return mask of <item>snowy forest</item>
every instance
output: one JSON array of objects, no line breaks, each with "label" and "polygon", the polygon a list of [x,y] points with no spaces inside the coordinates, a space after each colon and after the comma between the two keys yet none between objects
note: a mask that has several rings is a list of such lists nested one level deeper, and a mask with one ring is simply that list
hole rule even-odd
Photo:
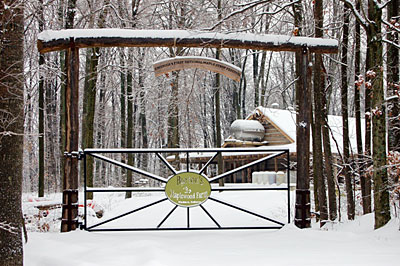
[{"label": "snowy forest", "polygon": [[[400,199],[400,64],[399,59],[400,1],[394,0],[192,0],[81,0],[2,0],[0,4],[0,150],[1,154],[0,169],[0,235],[2,254],[0,265],[22,265],[22,233],[20,201],[25,193],[40,198],[63,192],[66,133],[66,67],[68,63],[65,51],[39,53],[37,42],[40,33],[49,30],[82,29],[188,30],[206,32],[264,34],[312,37],[338,40],[338,53],[308,53],[306,92],[300,79],[299,54],[294,52],[227,48],[153,47],[99,47],[79,49],[79,148],[220,148],[231,133],[231,125],[235,120],[248,118],[258,106],[298,111],[302,96],[309,95],[309,106],[305,107],[309,116],[310,151],[305,188],[312,189],[312,216],[320,226],[339,220],[353,220],[358,216],[374,213],[374,229],[381,228],[398,215]],[[184,69],[155,77],[153,64],[165,58],[197,56],[217,59],[241,68],[242,74],[238,82],[216,73],[199,69]],[[89,162],[87,171],[89,187],[126,187],[143,181],[113,165],[96,160]],[[160,162],[150,155],[118,155],[112,157],[130,165],[151,171],[158,169]],[[338,154],[332,155],[330,137],[333,133],[328,124],[328,115],[340,116],[342,120],[342,139],[336,143]],[[355,119],[356,146],[350,144],[349,119]],[[80,162],[79,188],[83,186],[83,166]],[[149,186],[160,186],[150,180]],[[3,242],[11,243],[5,248]]]}]

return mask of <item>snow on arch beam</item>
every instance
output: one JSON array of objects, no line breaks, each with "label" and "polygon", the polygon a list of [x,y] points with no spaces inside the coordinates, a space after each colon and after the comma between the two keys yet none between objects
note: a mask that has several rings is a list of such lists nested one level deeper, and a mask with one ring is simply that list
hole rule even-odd
[{"label": "snow on arch beam", "polygon": [[177,30],[142,30],[120,29],[69,29],[56,31],[50,30],[41,32],[38,37],[38,46],[39,52],[43,53],[68,49],[72,45],[77,48],[104,47],[198,47],[221,48],[232,48],[262,50],[281,51],[301,51],[302,47],[307,46],[310,52],[317,53],[338,53],[338,40],[279,35],[268,35],[248,33],[224,33],[197,31]]}]

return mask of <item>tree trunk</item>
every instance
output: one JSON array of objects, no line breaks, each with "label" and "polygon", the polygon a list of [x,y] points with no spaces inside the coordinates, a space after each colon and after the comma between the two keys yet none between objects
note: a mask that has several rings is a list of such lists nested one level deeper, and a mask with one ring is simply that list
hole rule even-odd
[{"label": "tree trunk", "polygon": [[[122,148],[126,148],[126,115],[127,117],[126,110],[126,69],[125,71],[126,66],[125,55],[124,56],[125,49],[121,49],[120,52],[120,63],[121,67],[120,78],[120,132],[121,136],[120,141],[120,147]],[[122,180],[126,180],[126,173],[127,171],[123,168],[121,168],[121,176]],[[126,163],[126,159],[127,159],[125,154],[121,154],[121,161],[122,163]]]},{"label": "tree trunk", "polygon": [[[129,69],[127,73],[127,95],[128,99],[127,110],[127,148],[133,148],[133,144],[134,118],[133,106],[134,98],[132,86],[132,71]],[[127,173],[126,186],[128,187],[132,187],[132,171],[128,171]],[[129,165],[133,166],[134,162],[133,154],[129,152],[128,157],[128,165]],[[125,198],[131,198],[132,194],[131,192],[126,192],[126,194]]]},{"label": "tree trunk", "polygon": [[255,50],[252,51],[253,55],[252,54],[253,62],[253,77],[254,95],[254,108],[255,108],[259,106],[260,96],[260,90],[259,88],[260,82],[259,76],[260,78],[259,67],[259,52]]},{"label": "tree trunk", "polygon": [[[396,95],[396,90],[398,90],[399,82],[399,52],[398,48],[393,45],[388,44],[387,49],[387,80],[388,96]],[[389,151],[394,151],[392,150],[400,151],[400,122],[398,118],[400,112],[400,108],[399,101],[400,100],[396,99],[391,101],[388,107],[389,131],[388,135],[389,137]],[[387,14],[389,22],[393,24],[399,23],[399,1],[391,1],[388,5]],[[398,33],[394,30],[387,33],[387,39],[395,44],[399,44]]]},{"label": "tree trunk", "polygon": [[[45,63],[45,57],[43,54],[39,54],[39,69],[41,70],[39,74],[39,83],[38,87],[39,99],[39,115],[38,119],[39,125],[38,124],[39,134],[39,152],[38,157],[39,165],[38,188],[38,197],[44,197],[44,174],[45,176],[44,169],[45,156],[44,141],[45,140],[44,129],[45,125],[44,120],[44,74],[42,68]],[[43,0],[40,0],[39,5],[39,18],[38,23],[40,32],[44,30],[43,2]]]},{"label": "tree trunk", "polygon": [[337,216],[337,212],[336,185],[335,178],[333,170],[333,161],[330,142],[330,138],[328,124],[326,101],[325,97],[322,97],[323,104],[323,124],[322,126],[323,142],[325,165],[326,176],[328,188],[328,197],[329,215],[329,219],[332,221],[336,220]]},{"label": "tree trunk", "polygon": [[[221,121],[221,109],[220,96],[221,84],[220,79],[220,75],[218,72],[215,76],[215,88],[214,86],[215,94],[215,109],[216,131],[216,146],[217,148],[221,148],[222,142]],[[221,155],[221,153],[217,158],[218,170],[218,174],[222,174],[224,170],[223,159]],[[220,49],[217,49],[216,54],[216,59],[219,60],[221,51]],[[224,181],[223,179],[219,179],[219,185],[222,186],[224,185]],[[220,1],[217,2],[220,3]]]},{"label": "tree trunk", "polygon": [[[322,136],[322,131],[323,119],[322,115],[323,111],[322,101],[324,88],[324,77],[322,55],[320,54],[315,54],[314,73],[314,120],[313,143],[313,158],[314,180],[318,180],[317,184],[320,219],[321,220],[320,225],[322,227],[328,219],[328,215],[325,180],[323,170]],[[315,37],[319,38],[323,37],[323,0],[319,1],[316,1],[314,7],[315,33]]]},{"label": "tree trunk", "polygon": [[273,53],[271,50],[270,55],[268,62],[268,68],[266,73],[266,77],[264,79],[264,73],[263,75],[263,79],[261,93],[261,98],[260,102],[261,106],[267,106],[267,101],[265,100],[269,98],[267,97],[266,96],[266,87],[267,89],[270,73],[271,65],[272,63]]},{"label": "tree trunk", "polygon": [[[321,170],[322,163],[321,165],[319,162],[322,155],[320,150],[318,153],[318,147],[316,147],[318,141],[316,137],[317,135],[316,128],[315,116],[315,112],[312,107],[316,105],[315,104],[311,106],[310,105],[311,118],[315,118],[310,120],[311,122],[311,126],[310,124],[312,135],[312,148],[313,152],[312,155],[313,159],[312,163],[313,169],[313,176],[312,174],[313,181],[314,203],[314,211],[318,214],[320,210],[319,205],[319,179],[317,176],[323,174]],[[314,96],[314,103],[315,101],[315,94]],[[317,222],[319,218],[317,215]]]},{"label": "tree trunk", "polygon": [[[365,146],[363,166],[365,169],[364,175],[365,177],[365,200],[367,203],[366,209],[372,209],[372,201],[371,190],[372,186],[371,182],[371,174],[367,169],[371,166],[372,162],[371,151],[371,137],[372,123],[371,110],[372,92],[372,88],[371,83],[369,78],[365,74],[366,77],[364,107],[365,105]],[[367,43],[366,66],[366,73],[372,67],[371,58],[371,36],[367,35]]]},{"label": "tree trunk", "polygon": [[[362,199],[363,212],[364,214],[371,213],[371,196],[370,185],[368,192],[367,185],[367,179],[369,179],[368,175],[364,172],[366,168],[363,161],[365,160],[364,156],[362,140],[361,117],[361,99],[360,101],[361,88],[363,83],[363,79],[361,76],[361,31],[360,22],[356,19],[355,34],[355,83],[354,98],[355,108],[356,130],[357,150],[357,154],[356,158],[358,167],[357,167],[360,178]],[[361,9],[360,2],[357,2],[356,7],[358,12]]]},{"label": "tree trunk", "polygon": [[[83,110],[82,119],[82,148],[94,148],[94,120],[96,100],[96,94],[97,90],[96,86],[97,80],[97,68],[99,60],[99,48],[91,48],[86,50],[87,53],[86,58],[86,74],[84,84]],[[88,156],[86,160],[86,183],[88,187],[93,187],[93,181],[94,161],[92,156]],[[93,199],[93,193],[87,193],[87,199]],[[81,176],[83,176],[83,167],[81,167]]]},{"label": "tree trunk", "polygon": [[372,112],[373,160],[374,199],[375,229],[379,228],[386,224],[390,219],[389,191],[387,170],[386,166],[387,162],[386,157],[386,114],[384,98],[383,73],[383,52],[381,20],[382,20],[382,11],[378,6],[378,2],[371,0],[369,0],[369,19],[375,23],[370,23],[368,35],[374,37],[371,39],[370,55],[372,70],[369,75],[372,79],[372,90],[373,94],[372,101]]},{"label": "tree trunk", "polygon": [[[148,137],[147,130],[146,107],[146,91],[144,81],[144,68],[143,64],[145,56],[145,50],[141,47],[138,52],[139,52],[138,69],[139,73],[138,74],[139,98],[140,107],[139,116],[139,120],[141,131],[141,140],[142,144],[141,147],[144,148],[148,148]],[[141,167],[146,170],[147,170],[148,164],[148,154],[142,154],[142,162]]]},{"label": "tree trunk", "polygon": [[24,83],[23,66],[24,20],[24,5],[22,1],[11,1],[8,0],[0,2],[0,81],[1,79],[0,88],[0,200],[1,204],[0,219],[0,249],[1,253],[0,266],[12,266],[23,265],[23,249],[21,229],[23,224],[21,205],[23,156],[24,113],[24,98],[23,93]]},{"label": "tree trunk", "polygon": [[172,71],[171,93],[170,100],[168,107],[168,148],[179,148],[180,144],[179,123],[179,89],[178,85],[179,75],[179,71]]},{"label": "tree trunk", "polygon": [[353,194],[352,180],[350,170],[350,154],[349,147],[350,143],[349,138],[348,111],[348,95],[347,64],[347,58],[348,35],[349,31],[348,27],[350,14],[348,10],[345,7],[343,30],[342,50],[341,71],[341,101],[343,128],[343,172],[345,179],[346,190],[347,204],[347,214],[349,220],[353,220],[355,215],[355,204]]},{"label": "tree trunk", "polygon": [[[55,79],[51,80],[47,79],[45,82],[45,108],[46,112],[45,131],[45,151],[46,155],[45,158],[45,165],[47,180],[47,189],[56,188],[58,184],[57,180],[58,178],[58,151],[57,134],[58,126],[57,121],[55,118],[57,114],[57,97],[56,93],[57,89],[57,84]],[[49,56],[50,62],[56,59],[54,56]],[[56,62],[53,63],[56,64]]]}]

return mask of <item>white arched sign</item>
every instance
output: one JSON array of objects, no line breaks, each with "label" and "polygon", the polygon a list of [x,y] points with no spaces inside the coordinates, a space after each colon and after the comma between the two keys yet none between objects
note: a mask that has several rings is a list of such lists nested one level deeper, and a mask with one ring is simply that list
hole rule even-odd
[{"label": "white arched sign", "polygon": [[241,69],[236,66],[232,64],[215,59],[206,57],[192,56],[186,57],[176,57],[164,59],[156,62],[153,65],[156,77],[160,76],[163,74],[173,71],[191,68],[198,68],[214,72],[219,73],[231,79],[236,81],[240,81],[241,73],[242,73]]}]

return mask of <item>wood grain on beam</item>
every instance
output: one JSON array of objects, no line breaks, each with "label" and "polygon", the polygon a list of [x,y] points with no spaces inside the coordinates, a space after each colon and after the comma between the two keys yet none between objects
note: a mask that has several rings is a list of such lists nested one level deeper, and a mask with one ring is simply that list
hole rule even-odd
[{"label": "wood grain on beam", "polygon": [[[67,30],[61,31],[51,31],[50,36],[51,37],[51,33],[66,33],[64,34],[55,34],[55,38],[39,38],[38,43],[38,50],[42,53],[67,49],[70,45],[70,38],[74,38],[74,43],[77,48],[104,47],[193,47],[226,48],[251,49],[258,50],[281,51],[292,51],[294,52],[301,51],[302,47],[309,42],[312,45],[307,45],[310,52],[319,53],[338,53],[338,46],[335,41],[328,42],[324,39],[318,39],[299,37],[249,34],[242,35],[247,38],[240,38],[241,35],[216,33],[205,33],[182,31],[151,31],[147,36],[141,31],[130,30],[131,34],[127,34],[128,30],[122,31],[126,34],[122,36],[110,36],[98,34],[94,34],[97,30],[81,30],[75,36],[72,31],[69,36]],[[277,40],[278,37],[287,38],[287,41]],[[174,33],[180,33],[175,36]],[[87,31],[87,35],[83,34]],[[181,34],[182,32],[187,34]]]}]

